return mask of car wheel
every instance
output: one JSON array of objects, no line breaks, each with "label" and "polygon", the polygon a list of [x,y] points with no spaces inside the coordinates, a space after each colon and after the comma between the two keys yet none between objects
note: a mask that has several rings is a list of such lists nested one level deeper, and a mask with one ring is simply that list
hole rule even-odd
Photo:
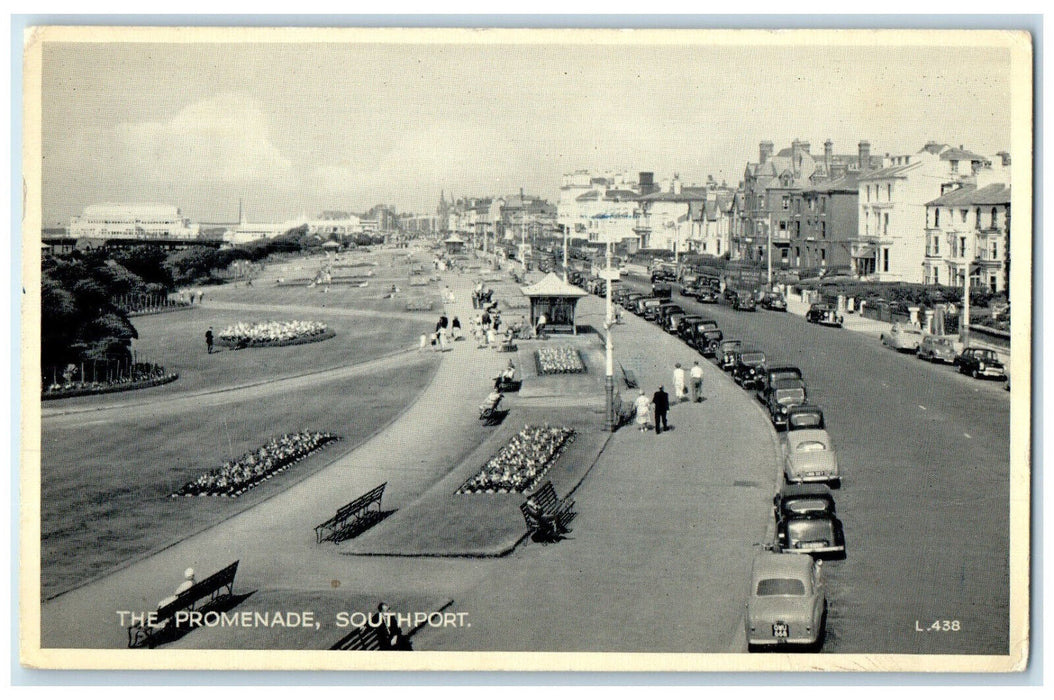
[{"label": "car wheel", "polygon": [[975,367],[972,371],[971,369],[971,374],[972,378],[977,379],[979,378],[979,373],[978,371]]}]

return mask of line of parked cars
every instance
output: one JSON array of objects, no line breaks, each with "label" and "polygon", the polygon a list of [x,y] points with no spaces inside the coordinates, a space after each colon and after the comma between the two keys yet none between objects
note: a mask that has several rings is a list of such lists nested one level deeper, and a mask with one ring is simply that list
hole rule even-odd
[{"label": "line of parked cars", "polygon": [[889,330],[880,334],[880,340],[882,344],[899,352],[912,352],[920,359],[935,363],[942,363],[953,365],[960,373],[969,375],[976,379],[988,378],[1008,380],[1007,369],[994,350],[978,347],[965,347],[961,353],[956,352],[953,341],[946,337],[923,333],[919,327],[909,323],[894,323]]}]

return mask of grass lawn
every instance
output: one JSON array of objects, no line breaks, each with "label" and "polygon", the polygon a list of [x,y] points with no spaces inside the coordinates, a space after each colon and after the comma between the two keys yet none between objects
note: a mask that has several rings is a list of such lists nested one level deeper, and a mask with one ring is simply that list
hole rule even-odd
[{"label": "grass lawn", "polygon": [[[49,429],[45,423],[42,435],[42,562],[42,588],[45,598],[101,574],[131,559],[171,543],[207,525],[214,524],[299,481],[350,450],[391,420],[424,389],[438,364],[430,353],[395,369],[289,392],[282,401],[248,400],[193,412],[165,413],[162,405],[155,412],[148,408],[131,412],[124,420],[74,428]],[[344,438],[236,499],[216,498],[169,498],[169,494],[198,475],[265,443],[271,436],[303,429],[328,430]],[[267,351],[294,350],[339,343],[340,337],[322,343]],[[250,351],[226,354],[231,358]]]}]

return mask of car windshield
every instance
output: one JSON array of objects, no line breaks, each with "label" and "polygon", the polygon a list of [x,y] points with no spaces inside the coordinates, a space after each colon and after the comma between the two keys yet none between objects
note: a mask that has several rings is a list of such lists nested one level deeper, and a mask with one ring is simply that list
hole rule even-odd
[{"label": "car windshield", "polygon": [[794,498],[796,499],[784,501],[783,506],[784,510],[797,514],[823,513],[828,511],[828,500],[820,498]]},{"label": "car windshield", "polygon": [[995,352],[988,350],[978,353],[978,357],[983,360],[990,361],[996,359]]},{"label": "car windshield", "polygon": [[787,389],[776,389],[775,396],[778,403],[787,403],[795,401],[802,402],[805,397],[803,388],[789,388]]},{"label": "car windshield", "polygon": [[790,379],[800,379],[802,375],[798,372],[789,370],[782,370],[784,371],[773,372],[771,379],[774,383]]},{"label": "car windshield", "polygon": [[944,338],[937,338],[932,340],[933,344],[944,347],[951,347],[952,345],[948,339]]},{"label": "car windshield", "polygon": [[798,443],[795,449],[799,452],[818,452],[826,450],[826,445],[820,441],[805,441]]},{"label": "car windshield", "polygon": [[742,356],[742,361],[746,364],[762,364],[765,360],[765,356],[763,353],[755,352],[753,353],[744,353]]},{"label": "car windshield", "polygon": [[805,595],[805,585],[800,579],[780,578],[769,578],[767,579],[762,579],[758,582],[756,592],[757,596],[801,596]]}]

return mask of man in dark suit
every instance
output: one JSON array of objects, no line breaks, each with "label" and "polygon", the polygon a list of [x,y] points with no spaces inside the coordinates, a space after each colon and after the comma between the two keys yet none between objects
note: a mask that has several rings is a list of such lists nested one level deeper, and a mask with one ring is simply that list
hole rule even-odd
[{"label": "man in dark suit", "polygon": [[668,430],[667,417],[669,406],[669,395],[664,391],[664,386],[660,386],[658,390],[654,393],[652,401],[654,407],[655,417],[655,430],[656,434],[660,434],[664,430]]}]

